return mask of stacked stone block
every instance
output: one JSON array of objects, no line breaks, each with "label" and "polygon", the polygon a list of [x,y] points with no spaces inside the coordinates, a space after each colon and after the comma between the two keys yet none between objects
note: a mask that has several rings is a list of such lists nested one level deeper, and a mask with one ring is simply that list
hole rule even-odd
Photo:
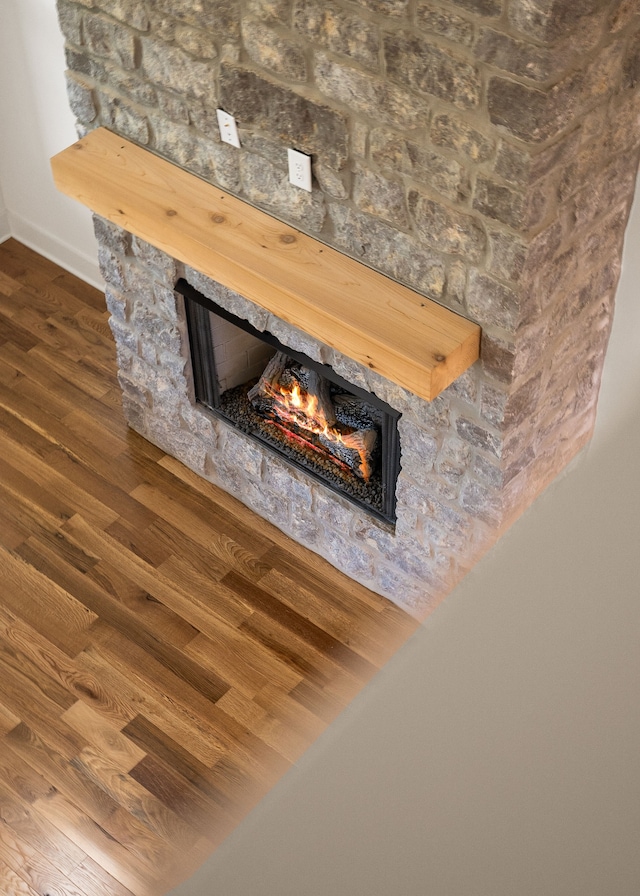
[{"label": "stacked stone block", "polygon": [[[625,226],[633,193],[639,153],[640,9],[629,0],[117,0],[57,0],[67,50],[69,97],[81,133],[102,124],[477,322],[484,329],[480,362],[430,406],[418,406],[397,388],[392,403],[407,415],[402,451],[425,456],[398,485],[409,513],[399,526],[411,531],[419,553],[446,549],[448,569],[460,570],[519,513],[589,438],[594,422],[599,381],[609,332]],[[314,183],[311,195],[287,183],[286,149],[289,145],[312,155]],[[236,115],[242,146],[239,151],[219,142],[215,112],[217,105]],[[384,397],[393,387],[339,358],[343,374]],[[116,288],[123,256],[116,253],[106,279]],[[448,549],[471,532],[465,557]],[[102,255],[112,257],[106,239]]]}]

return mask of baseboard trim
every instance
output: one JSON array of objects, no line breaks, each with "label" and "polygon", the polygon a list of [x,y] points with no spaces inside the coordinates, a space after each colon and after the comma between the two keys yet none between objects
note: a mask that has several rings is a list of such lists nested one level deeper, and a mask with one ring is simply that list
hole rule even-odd
[{"label": "baseboard trim", "polygon": [[[11,236],[22,243],[99,290],[104,292],[104,281],[100,273],[97,261],[97,245],[95,258],[85,255],[51,234],[14,214],[8,212],[7,217],[8,232],[6,237]],[[2,223],[3,219],[0,215],[0,234],[3,233]]]}]

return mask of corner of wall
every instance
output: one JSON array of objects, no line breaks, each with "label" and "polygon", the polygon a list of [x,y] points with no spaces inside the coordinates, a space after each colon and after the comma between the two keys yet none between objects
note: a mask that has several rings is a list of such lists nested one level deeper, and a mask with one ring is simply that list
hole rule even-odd
[{"label": "corner of wall", "polygon": [[8,213],[5,206],[2,189],[2,185],[0,183],[0,244],[11,236],[11,231],[9,221]]},{"label": "corner of wall", "polygon": [[[22,243],[62,267],[66,270],[99,290],[104,292],[104,281],[100,272],[96,255],[92,256],[83,252],[74,246],[71,240],[64,240],[53,234],[39,224],[12,212],[6,212],[7,236],[13,236]],[[2,212],[0,208],[0,240],[2,237]]]}]

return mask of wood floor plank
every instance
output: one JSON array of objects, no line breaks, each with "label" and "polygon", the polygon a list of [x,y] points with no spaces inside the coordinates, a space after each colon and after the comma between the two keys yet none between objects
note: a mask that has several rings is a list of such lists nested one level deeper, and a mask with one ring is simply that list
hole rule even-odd
[{"label": "wood floor plank", "polygon": [[0,360],[0,384],[1,384],[10,388],[14,388],[24,377],[11,365],[6,363],[1,357]]},{"label": "wood floor plank", "polygon": [[206,793],[190,784],[176,769],[156,756],[149,754],[131,770],[131,777],[160,801],[173,813],[179,816],[189,818],[189,824],[203,836],[215,839],[217,830],[221,827],[226,830],[240,819],[221,805],[219,801],[210,798]]},{"label": "wood floor plank", "polygon": [[354,622],[354,613],[341,606],[329,596],[322,597],[316,590],[303,587],[296,579],[292,569],[287,576],[281,570],[272,568],[260,579],[260,587],[314,624],[319,626],[342,643],[346,644],[372,663],[376,663],[382,648],[380,641],[384,642],[384,633],[382,623],[379,627],[380,642],[371,636],[376,634],[373,625],[359,631]]},{"label": "wood floor plank", "polygon": [[231,686],[252,697],[270,682],[284,690],[289,690],[295,687],[301,679],[300,674],[295,672],[284,662],[275,660],[272,654],[246,632],[235,629],[227,625],[219,624],[215,626],[208,626],[207,633],[200,633],[185,646],[185,652],[205,668],[215,668]]},{"label": "wood floor plank", "polygon": [[116,459],[127,449],[126,430],[118,432],[98,419],[84,410],[73,410],[64,417],[63,422],[70,432],[94,445],[109,458]]},{"label": "wood floor plank", "polygon": [[21,350],[8,341],[0,350],[0,357],[7,363],[11,365],[38,388],[33,397],[41,396],[40,401],[46,405],[48,391],[55,391],[57,401],[65,406],[68,414],[80,407],[86,411],[99,410],[98,401],[80,388],[75,378],[71,381],[64,378],[49,366],[40,361],[35,353]]},{"label": "wood floor plank", "polygon": [[30,531],[28,527],[20,524],[12,518],[10,514],[5,514],[0,504],[0,542],[8,551],[15,551],[29,537]]},{"label": "wood floor plank", "polygon": [[138,715],[123,728],[123,734],[143,751],[145,756],[150,755],[172,768],[191,785],[222,809],[232,810],[232,804],[213,784],[209,765],[201,761],[190,751],[170,737],[167,732],[155,725],[143,715]]},{"label": "wood floor plank", "polygon": [[[201,666],[186,655],[166,644],[154,643],[154,638],[145,633],[129,632],[130,638],[123,632],[112,628],[110,624],[99,622],[93,629],[94,643],[108,653],[120,667],[129,669],[129,673],[148,687],[157,687],[175,705],[192,710],[194,714],[205,720],[209,717],[216,702],[231,687],[221,676]],[[139,665],[141,658],[145,659],[144,666]]]},{"label": "wood floor plank", "polygon": [[335,662],[343,664],[348,668],[372,675],[375,670],[370,663],[346,645],[287,605],[275,598],[265,590],[250,582],[232,570],[223,578],[222,583],[233,590],[257,609],[274,620],[300,638],[306,641],[321,652],[331,656]]},{"label": "wood floor plank", "polygon": [[0,754],[0,771],[3,780],[9,781],[11,790],[23,801],[32,805],[37,799],[49,797],[55,790],[54,786],[19,755],[12,750],[3,748]]},{"label": "wood floor plank", "polygon": [[[75,513],[73,506],[68,500],[68,496],[64,496],[50,492],[31,476],[24,473],[5,461],[0,453],[0,480],[4,490],[20,501],[28,500],[29,504],[38,510],[42,510],[58,521],[62,521],[71,517]],[[0,437],[0,442],[6,444],[6,440]],[[0,444],[0,450],[4,446]]]},{"label": "wood floor plank", "polygon": [[6,516],[31,531],[37,531],[45,537],[54,536],[59,532],[62,524],[73,514],[71,508],[40,489],[37,483],[31,482],[27,493],[20,491],[20,476],[12,473],[10,477],[0,481],[0,503]]},{"label": "wood floor plank", "polygon": [[[55,325],[55,316],[39,311],[36,307],[23,307],[12,317],[12,323],[24,329],[37,338],[36,345],[43,344],[57,352],[64,352],[70,360],[79,361],[82,356],[82,350],[79,346],[69,339],[65,332]],[[35,346],[31,345],[24,350],[29,350]]]},{"label": "wood floor plank", "polygon": [[87,815],[60,794],[56,794],[49,799],[37,801],[34,807],[37,813],[77,848],[90,857],[101,868],[137,896],[158,896],[158,882],[150,874],[148,868],[140,859],[97,824]]},{"label": "wood floor plank", "polygon": [[311,711],[328,725],[343,711],[349,703],[349,699],[342,694],[333,694],[304,679],[290,693],[291,698]]},{"label": "wood floor plank", "polygon": [[[173,546],[170,547],[164,539],[157,537],[154,527],[154,523],[146,527],[134,525],[120,515],[117,520],[104,528],[105,532],[121,545],[124,549],[134,554],[151,566],[157,568],[166,560],[169,552]],[[83,512],[84,517],[88,522],[92,522],[91,518]],[[177,584],[184,580],[178,579]]]},{"label": "wood floor plank", "polygon": [[63,794],[90,817],[103,826],[118,804],[104,791],[79,770],[74,763],[83,746],[77,743],[70,757],[58,732],[54,733],[42,730],[42,726],[31,728],[24,722],[7,735],[5,744],[40,775],[50,781],[54,786],[55,792]]},{"label": "wood floor plank", "polygon": [[[175,599],[171,605],[186,618],[190,619],[195,627],[201,632],[208,634],[211,627],[217,632],[220,621],[228,623],[231,627],[236,627],[244,620],[250,617],[253,611],[249,605],[230,590],[222,585],[221,580],[228,570],[214,557],[208,553],[201,551],[196,554],[176,556],[172,554],[157,566],[158,573],[167,579],[174,588],[187,593],[189,597],[187,604],[179,606]],[[163,528],[162,524],[153,524],[150,528],[153,535],[157,534]],[[179,550],[182,540],[178,539],[173,541],[171,547]]]},{"label": "wood floor plank", "polygon": [[[21,284],[2,270],[0,270],[0,296],[11,296],[20,289],[22,288]],[[11,317],[14,309],[13,301],[12,303],[2,301],[0,307],[4,316]]]},{"label": "wood floor plank", "polygon": [[270,567],[261,563],[254,555],[243,552],[231,538],[226,539],[226,544],[208,538],[206,522],[202,527],[203,531],[199,533],[197,542],[183,529],[159,517],[149,528],[158,541],[164,545],[165,551],[163,566],[180,561],[187,570],[191,570],[209,583],[219,583],[231,568],[238,568],[252,570],[248,573],[259,579]]},{"label": "wood floor plank", "polygon": [[86,308],[90,308],[97,312],[101,317],[105,317],[105,304],[104,291],[98,289],[77,277],[69,272],[57,267],[56,273],[52,281],[54,285],[68,295],[80,299]]},{"label": "wood floor plank", "polygon": [[[291,767],[291,762],[271,747],[268,747],[269,753],[265,752],[263,740],[256,739],[242,744],[242,748],[229,753],[219,760],[212,768],[212,777],[215,784],[243,814],[269,791],[280,777]],[[273,759],[278,756],[278,763]]]},{"label": "wood floor plank", "polygon": [[268,564],[261,562],[261,555],[271,548],[270,542],[263,543],[251,533],[240,533],[236,526],[238,539],[233,537],[233,525],[228,523],[225,527],[224,531],[220,531],[220,520],[214,516],[214,509],[208,506],[205,518],[196,510],[190,511],[180,502],[158,488],[144,484],[132,491],[131,495],[181,532],[187,534],[193,542],[213,554],[229,569],[236,569],[249,578],[256,581],[271,568]]},{"label": "wood floor plank", "polygon": [[104,648],[98,649],[96,645],[91,645],[77,658],[78,665],[82,671],[100,681],[107,695],[96,701],[96,708],[106,712],[115,722],[121,719],[124,725],[141,713],[184,747],[192,752],[197,759],[206,764],[214,764],[228,749],[228,741],[209,723],[170,700],[166,696],[140,680],[132,678],[130,668],[122,664]]},{"label": "wood floor plank", "polygon": [[82,701],[77,701],[60,716],[65,724],[77,731],[88,743],[107,759],[113,768],[117,769],[119,773],[126,774],[147,755],[145,751],[137,746],[132,740],[122,733],[122,726],[117,725],[102,715],[93,708]]},{"label": "wood floor plank", "polygon": [[[125,571],[130,581],[179,615],[195,629],[208,632],[212,626],[216,626],[215,609],[230,597],[234,606],[246,607],[246,603],[222,584],[215,581],[207,582],[202,592],[187,591],[174,579],[167,577],[163,574],[164,564],[155,569],[135,553],[123,551],[122,544],[90,526],[80,515],[76,515],[63,526],[63,535],[69,538],[73,544],[81,544],[88,548],[104,563]],[[101,606],[104,618],[109,619],[99,594],[87,591],[84,598],[100,611]],[[78,581],[72,570],[68,570],[65,584],[75,594],[73,580]],[[121,627],[114,617],[113,627]],[[130,621],[128,616],[124,618],[125,627]],[[248,612],[241,616],[247,618]]]},{"label": "wood floor plank", "polygon": [[[39,851],[29,847],[17,838],[4,826],[0,826],[0,863],[4,860],[7,866],[39,896],[75,896],[81,896],[76,888],[66,875],[56,869]],[[14,893],[10,890],[5,892]]]},{"label": "wood floor plank", "polygon": [[[0,606],[0,636],[3,644],[8,645],[21,656],[37,667],[46,681],[53,679],[64,687],[76,699],[81,699],[91,707],[99,707],[99,712],[108,718],[114,717],[120,725],[126,724],[129,717],[116,700],[117,710],[112,710],[112,701],[106,696],[99,677],[88,674],[80,669],[75,661],[45,637],[20,619],[4,606]],[[3,709],[4,715],[0,711],[0,719],[4,719],[6,734],[20,722],[19,718]]]},{"label": "wood floor plank", "polygon": [[277,621],[257,610],[250,618],[242,623],[240,627],[248,632],[265,647],[270,650],[283,661],[302,674],[305,679],[314,682],[326,692],[347,695],[350,700],[356,695],[368,679],[352,668],[348,669],[344,666],[336,665],[333,660]]},{"label": "wood floor plank", "polygon": [[100,527],[107,527],[120,519],[118,512],[99,501],[96,497],[56,471],[33,452],[2,434],[0,438],[0,456],[5,463],[35,480],[38,488],[60,500],[64,498],[73,513],[82,513],[87,520]]},{"label": "wood floor plank", "polygon": [[35,289],[26,286],[15,280],[10,280],[14,285],[11,312],[14,317],[24,310],[31,308],[47,316],[59,311],[74,314],[86,307],[84,302],[60,287],[54,278],[48,282],[46,286]]},{"label": "wood floor plank", "polygon": [[133,896],[133,892],[118,881],[92,859],[88,855],[68,876],[69,880],[77,888],[77,896],[88,896],[93,893],[97,896]]},{"label": "wood floor plank", "polygon": [[115,568],[111,565],[100,561],[87,573],[87,577],[106,592],[114,597],[128,609],[148,628],[163,640],[182,649],[199,633],[198,629],[136,583],[131,581],[124,570]]},{"label": "wood floor plank", "polygon": [[69,592],[18,556],[0,546],[0,566],[3,578],[3,603],[23,621],[48,638],[51,642],[71,656],[79,652],[86,642],[87,632],[97,615],[81,601],[75,599]]},{"label": "wood floor plank", "polygon": [[0,891],[17,896],[41,896],[36,891],[31,888],[25,879],[15,872],[13,868],[3,860],[2,852],[0,849]]},{"label": "wood floor plank", "polygon": [[31,330],[22,325],[21,321],[12,319],[0,318],[0,346],[8,343],[24,351],[28,351],[38,344],[38,338],[34,336]]},{"label": "wood floor plank", "polygon": [[[131,841],[128,847],[145,866],[147,874],[167,865],[166,854],[166,839],[153,833],[153,826],[160,824],[170,827],[172,837],[181,849],[191,846],[198,841],[195,835],[176,819],[167,820],[168,814],[164,807],[133,780],[106,770],[104,757],[96,763],[91,761],[90,748],[86,748],[69,764],[62,763],[59,757],[31,732],[23,731],[19,737],[13,737],[8,741],[10,748],[15,750],[42,773],[53,779],[56,785],[49,793],[36,799],[34,804],[41,808],[50,805],[51,801],[62,798],[92,821],[91,830],[99,829],[122,845],[124,839]],[[129,808],[122,813],[122,806],[129,805],[133,799],[133,811]],[[109,786],[109,782],[116,782],[116,786]],[[102,769],[97,771],[96,764]]]},{"label": "wood floor plank", "polygon": [[[76,315],[64,309],[50,308],[41,314],[31,306],[20,311],[13,319],[21,325],[29,327],[29,331],[40,336],[40,344],[65,355],[67,359],[79,362],[87,353],[87,345],[95,352],[103,350],[109,345],[109,329],[106,321],[102,321],[102,327],[81,328]],[[51,293],[51,287],[47,290]]]},{"label": "wood floor plank", "polygon": [[[415,631],[412,620],[405,628],[405,615],[388,614],[386,608],[374,611],[346,599],[344,594],[314,580],[310,583],[302,583],[297,575],[297,566],[285,561],[276,549],[265,557],[265,562],[273,562],[273,566],[260,581],[260,586],[281,601],[327,631],[376,666],[384,664],[401,644]],[[393,632],[399,633],[394,640]]]},{"label": "wood floor plank", "polygon": [[124,419],[108,316],[101,293],[10,238],[0,245],[0,892],[12,896],[160,896],[195,870],[412,633],[417,624],[392,604],[353,582],[131,430]]},{"label": "wood floor plank", "polygon": [[[139,782],[135,774],[124,774],[98,749],[86,746],[71,763],[85,778],[93,783],[115,803],[118,808],[125,811],[119,813],[123,820],[132,818],[136,820],[134,841],[142,841],[141,824],[144,828],[145,847],[141,850],[141,842],[136,842],[137,853],[152,869],[160,864],[166,851],[165,844],[169,842],[182,851],[190,849],[198,842],[199,836],[191,823],[191,818],[188,823]],[[104,826],[112,833],[113,811]],[[118,837],[122,843],[122,833]]]},{"label": "wood floor plank", "polygon": [[48,284],[61,274],[59,266],[30,249],[14,239],[8,239],[0,245],[0,262],[3,271],[22,284],[36,283],[36,288],[41,288],[38,284]]},{"label": "wood floor plank", "polygon": [[[42,703],[43,711],[55,711],[54,706],[63,712],[72,705],[74,698],[55,678],[43,675],[40,665],[31,661],[27,654],[20,650],[16,650],[13,643],[6,641],[0,644],[0,669],[4,679],[0,689],[4,696],[5,702],[14,702],[14,695],[17,690],[21,696],[31,692],[32,706],[37,701]],[[54,705],[48,706],[45,701]]]},{"label": "wood floor plank", "polygon": [[6,388],[0,390],[0,406],[7,415],[8,425],[2,427],[10,435],[14,435],[15,420],[19,421],[46,440],[46,451],[60,443],[52,434],[52,427],[59,426],[59,422],[68,412],[68,404],[59,398],[53,389],[44,397],[41,387],[37,386],[10,361],[4,358],[0,348],[0,370],[6,371],[1,381]]},{"label": "wood floor plank", "polygon": [[2,737],[14,728],[20,723],[20,719],[6,707],[3,705],[0,699],[0,737]]},{"label": "wood floor plank", "polygon": [[54,446],[45,455],[46,462],[55,470],[98,498],[102,503],[116,511],[125,522],[138,529],[145,529],[153,524],[157,518],[156,515],[130,496],[127,489],[135,487],[135,483],[139,481],[140,473],[137,464],[119,462],[107,470],[95,470],[84,457],[74,455],[62,446]]},{"label": "wood floor plank", "polygon": [[[46,819],[36,808],[37,799],[33,804],[25,802],[11,788],[3,778],[0,782],[0,820],[24,846],[39,850],[44,855],[48,856],[51,863],[66,874],[74,870],[86,857],[86,853],[76,845],[75,841],[66,836]],[[42,801],[46,803],[49,797]]]},{"label": "wood floor plank", "polygon": [[[144,651],[154,670],[154,674],[159,674],[161,666],[166,670],[165,683],[168,687],[170,676],[183,681],[186,688],[191,688],[190,697],[196,699],[199,694],[203,699],[215,701],[224,693],[228,686],[220,677],[199,667],[176,647],[158,637],[159,633],[146,627],[141,618],[68,563],[58,562],[50,547],[38,540],[32,538],[23,553],[44,570],[70,595],[75,595],[79,603],[101,623],[92,628],[92,639],[97,643],[114,642],[118,633],[122,639],[122,653],[131,657],[136,652]],[[88,531],[87,527],[76,520],[72,531]],[[146,580],[154,594],[158,591],[149,572]],[[79,543],[69,535],[72,549]]]}]

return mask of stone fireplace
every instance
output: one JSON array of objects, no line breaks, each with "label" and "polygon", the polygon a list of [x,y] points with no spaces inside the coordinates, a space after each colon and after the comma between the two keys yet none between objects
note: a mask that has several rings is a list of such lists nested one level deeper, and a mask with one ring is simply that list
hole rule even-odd
[{"label": "stone fireplace", "polygon": [[[620,0],[450,0],[161,0],[147,4],[130,0],[57,0],[67,47],[69,97],[82,136],[101,125],[399,283],[482,326],[481,358],[431,401],[308,332],[304,320],[287,321],[128,228],[118,215],[97,215],[95,227],[118,355],[125,411],[132,427],[354,578],[423,617],[587,442],[593,429],[600,377],[610,328],[623,237],[634,188],[639,148],[640,17],[635,3]],[[374,514],[265,448],[197,403],[184,297],[175,288],[180,278],[216,305],[309,359],[390,408],[397,423],[400,455],[393,514]],[[311,194],[287,184],[286,147],[311,154],[314,180]],[[223,108],[238,119],[241,149],[226,146],[219,139],[215,108]]]},{"label": "stone fireplace", "polygon": [[395,523],[397,477],[399,473],[400,446],[397,422],[400,414],[376,396],[338,376],[331,366],[317,362],[216,304],[182,280],[175,287],[184,300],[195,401],[279,456],[370,513],[390,523]]}]

